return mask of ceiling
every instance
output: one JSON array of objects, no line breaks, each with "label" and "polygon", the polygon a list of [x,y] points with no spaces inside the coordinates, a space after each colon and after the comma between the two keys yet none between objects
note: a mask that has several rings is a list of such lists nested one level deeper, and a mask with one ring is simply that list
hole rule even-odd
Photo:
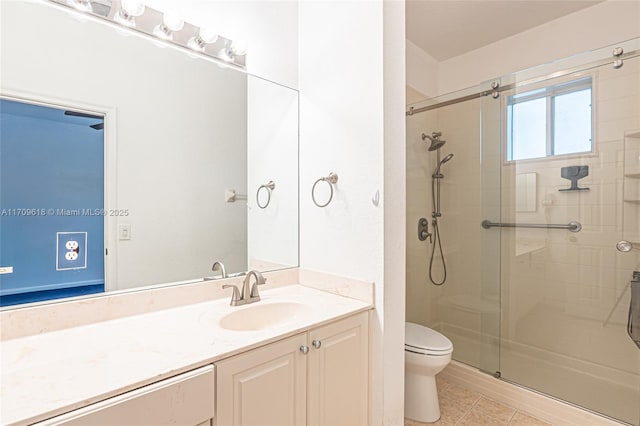
[{"label": "ceiling", "polygon": [[563,0],[550,1],[546,0],[483,0],[407,0],[406,5],[406,26],[407,38],[438,61],[442,61],[476,49],[502,39],[603,1]]}]

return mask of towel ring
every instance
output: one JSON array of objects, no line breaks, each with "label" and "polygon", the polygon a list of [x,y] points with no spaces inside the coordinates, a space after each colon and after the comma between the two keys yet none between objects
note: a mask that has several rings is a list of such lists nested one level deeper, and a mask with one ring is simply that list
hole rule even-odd
[{"label": "towel ring", "polygon": [[[332,200],[334,193],[333,184],[337,183],[338,179],[338,175],[332,172],[328,176],[317,179],[313,185],[311,193],[314,204],[318,207],[323,208],[329,205]],[[330,192],[330,196],[327,202],[323,204],[318,203],[315,197],[315,190],[318,183],[323,181],[329,183]]]},{"label": "towel ring", "polygon": [[[257,204],[261,209],[265,209],[269,204],[271,199],[271,193],[275,188],[275,183],[271,180],[266,184],[260,185],[256,193],[256,200]],[[259,195],[262,189],[266,189],[268,195],[267,196],[267,200],[265,204],[263,205],[261,204],[259,199]]]}]

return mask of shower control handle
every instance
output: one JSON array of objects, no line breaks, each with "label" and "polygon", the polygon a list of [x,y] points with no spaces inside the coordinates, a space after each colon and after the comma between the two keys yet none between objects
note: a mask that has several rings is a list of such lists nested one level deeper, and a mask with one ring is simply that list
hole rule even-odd
[{"label": "shower control handle", "polygon": [[420,218],[418,222],[418,237],[420,241],[424,241],[428,239],[427,238],[431,241],[432,235],[428,230],[428,226],[429,222],[426,218]]}]

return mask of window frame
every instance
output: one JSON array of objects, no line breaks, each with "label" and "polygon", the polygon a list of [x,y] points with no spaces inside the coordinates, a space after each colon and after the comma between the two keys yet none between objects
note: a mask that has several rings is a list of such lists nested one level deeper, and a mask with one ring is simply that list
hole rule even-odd
[{"label": "window frame", "polygon": [[[557,79],[552,79],[530,86],[517,87],[505,93],[503,100],[504,112],[502,116],[504,120],[503,130],[504,134],[504,160],[505,164],[527,161],[533,161],[557,159],[562,159],[574,156],[596,155],[595,143],[596,125],[596,73],[580,73]],[[554,118],[555,112],[555,97],[576,92],[590,88],[591,123],[590,149],[584,151],[559,154],[554,154],[555,142],[555,122]],[[546,98],[545,151],[545,156],[517,159],[513,159],[513,149],[512,126],[510,118],[512,114],[512,106],[519,103]],[[531,93],[525,97],[521,95]]]}]

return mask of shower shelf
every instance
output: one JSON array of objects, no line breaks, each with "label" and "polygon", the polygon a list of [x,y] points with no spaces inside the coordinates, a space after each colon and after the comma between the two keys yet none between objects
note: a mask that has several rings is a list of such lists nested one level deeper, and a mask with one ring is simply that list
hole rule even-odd
[{"label": "shower shelf", "polygon": [[640,130],[636,129],[625,132],[624,137],[623,192],[622,227],[622,235],[624,239],[631,241],[636,241],[640,240]]}]

